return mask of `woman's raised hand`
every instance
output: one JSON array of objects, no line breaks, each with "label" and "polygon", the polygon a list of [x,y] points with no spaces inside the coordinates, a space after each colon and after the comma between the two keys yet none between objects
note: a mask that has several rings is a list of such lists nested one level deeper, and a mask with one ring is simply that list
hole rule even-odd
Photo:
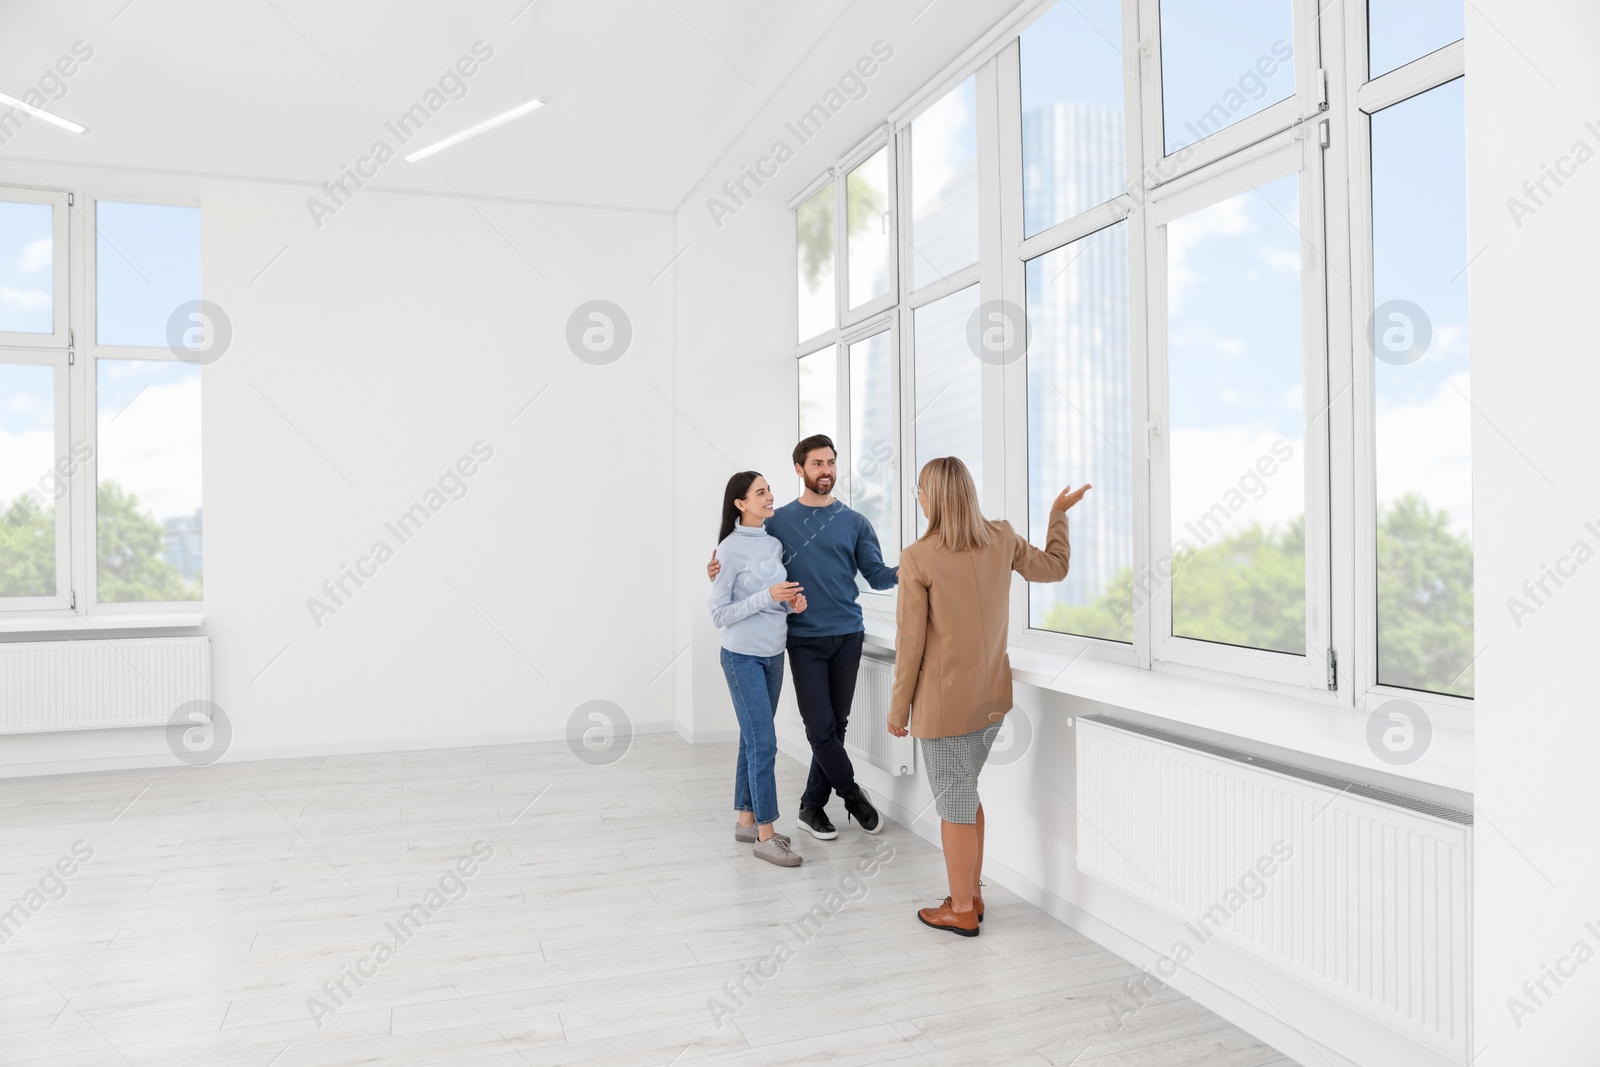
[{"label": "woman's raised hand", "polygon": [[779,602],[792,601],[801,593],[801,587],[798,583],[785,581],[775,584],[769,588],[768,592],[772,599]]},{"label": "woman's raised hand", "polygon": [[1065,512],[1078,503],[1092,486],[1087,483],[1074,490],[1070,486],[1062,490],[1053,504],[1053,510]]}]

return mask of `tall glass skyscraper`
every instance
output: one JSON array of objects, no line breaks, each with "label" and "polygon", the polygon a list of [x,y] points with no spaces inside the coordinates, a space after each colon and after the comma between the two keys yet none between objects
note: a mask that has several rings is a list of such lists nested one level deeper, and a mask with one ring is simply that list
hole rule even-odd
[{"label": "tall glass skyscraper", "polygon": [[[1041,256],[1028,263],[1029,493],[1030,536],[1039,541],[1045,535],[1049,507],[1062,487],[1090,482],[1095,487],[1072,516],[1073,568],[1066,582],[1033,587],[1030,619],[1039,626],[1054,604],[1084,605],[1109,591],[1116,576],[1132,565],[1133,487],[1138,457],[1132,454],[1128,284],[1128,224],[1123,222]],[[1026,219],[1065,219],[1120,195],[1126,186],[1124,114],[1120,107],[1057,101],[1023,114]],[[1114,620],[1091,636],[1128,636],[1112,632]]]}]

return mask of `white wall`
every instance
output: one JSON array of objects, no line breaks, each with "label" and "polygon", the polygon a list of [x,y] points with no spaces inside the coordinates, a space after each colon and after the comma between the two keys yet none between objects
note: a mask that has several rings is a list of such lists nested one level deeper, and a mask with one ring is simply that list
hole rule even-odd
[{"label": "white wall", "polygon": [[[203,372],[206,628],[214,643],[215,699],[233,721],[232,758],[563,737],[573,709],[592,698],[614,701],[640,730],[671,729],[680,636],[667,583],[673,563],[673,473],[671,285],[651,283],[672,256],[670,215],[364,192],[316,230],[297,186],[204,184],[204,295],[225,309],[235,332],[231,349]],[[0,738],[0,763],[10,772],[135,763],[172,764],[160,729]],[[632,319],[634,338],[621,360],[607,367],[583,363],[567,348],[567,320],[578,304],[597,297],[617,302]],[[480,440],[494,456],[404,545],[386,528]],[[306,602],[382,538],[396,554],[334,614],[315,623]],[[90,172],[83,180],[116,188],[116,175]]]},{"label": "white wall", "polygon": [[781,204],[755,203],[718,231],[704,211],[688,210],[679,219],[679,247],[689,246],[678,268],[678,404],[681,414],[676,421],[679,552],[674,569],[686,584],[679,623],[693,636],[693,650],[682,663],[693,679],[692,693],[679,715],[679,731],[695,741],[737,737],[737,727],[719,659],[719,640],[704,602],[710,590],[703,569],[716,543],[723,491],[730,474],[751,468],[766,475],[780,503],[793,499],[799,488],[789,456],[795,442],[796,376],[793,354],[794,313],[771,295],[790,283],[784,257],[770,254],[790,240],[791,217]]},{"label": "white wall", "polygon": [[[1517,626],[1506,602],[1582,541],[1600,550],[1600,445],[1595,430],[1600,371],[1593,352],[1600,238],[1600,74],[1592,56],[1600,35],[1600,9],[1586,0],[1481,0],[1468,6],[1468,181],[1472,266],[1473,394],[1479,413],[1473,438],[1478,664],[1475,1017],[1482,1067],[1591,1063],[1600,1042],[1600,845],[1595,802],[1600,732],[1592,673],[1600,627],[1600,563],[1590,560]],[[1586,142],[1588,161],[1536,206],[1521,187],[1570,154],[1578,141]],[[1560,986],[1547,978],[1538,1004],[1523,991],[1583,941],[1591,958]],[[1537,209],[1516,224],[1506,201],[1514,196]],[[1507,1001],[1513,995],[1535,1011],[1514,1022]]]},{"label": "white wall", "polygon": [[[1479,662],[1475,884],[1475,1047],[1483,1065],[1577,1064],[1600,1043],[1600,904],[1600,850],[1592,814],[1600,726],[1584,683],[1600,628],[1600,563],[1586,566],[1518,629],[1505,602],[1581,539],[1600,551],[1600,487],[1593,425],[1600,373],[1590,353],[1600,218],[1600,162],[1588,162],[1533,216],[1514,224],[1505,201],[1581,140],[1600,154],[1600,77],[1587,54],[1600,37],[1600,10],[1576,0],[1494,1],[1468,8],[1468,127],[1472,268],[1475,403],[1474,472]],[[680,382],[694,396],[684,402],[703,424],[727,463],[702,440],[693,445],[712,460],[685,471],[682,566],[689,572],[703,563],[722,475],[736,466],[780,463],[787,435],[761,414],[769,401],[792,406],[790,221],[772,210],[973,39],[1009,4],[985,4],[965,14],[975,25],[913,48],[867,14],[852,11],[702,186],[705,194],[761,150],[805,91],[881,36],[895,41],[894,82],[876,84],[860,112],[841,116],[827,146],[788,165],[785,180],[716,231],[705,226],[704,196],[692,196],[678,212],[679,246],[699,240],[680,267]],[[985,773],[985,798],[1004,819],[992,821],[987,850],[997,879],[1143,964],[1171,943],[1171,920],[1075,872],[1071,718],[1097,709],[1080,701],[1020,686],[1018,703],[1036,716],[1034,746],[1023,760]],[[1281,981],[1272,1007],[1251,992],[1274,979],[1221,945],[1172,983],[1305,1063],[1416,1064],[1416,1047],[1372,1022]],[[694,638],[692,732],[732,730],[712,632],[692,584],[687,603]],[[1596,956],[1516,1026],[1506,1002],[1582,940]],[[868,768],[861,777],[905,821],[926,806],[929,793],[921,779],[891,779]],[[804,760],[805,739],[787,706],[778,714],[784,750]],[[926,815],[915,828],[931,837],[937,829]],[[1326,1040],[1313,1047],[1295,1027]]]}]

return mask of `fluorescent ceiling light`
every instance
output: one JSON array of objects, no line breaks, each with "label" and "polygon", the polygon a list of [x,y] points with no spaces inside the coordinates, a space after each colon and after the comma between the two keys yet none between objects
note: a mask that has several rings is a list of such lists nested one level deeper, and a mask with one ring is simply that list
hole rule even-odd
[{"label": "fluorescent ceiling light", "polygon": [[82,134],[86,133],[86,127],[36,107],[16,98],[0,93],[0,102],[22,111],[76,134]]},{"label": "fluorescent ceiling light", "polygon": [[403,157],[407,163],[418,161],[463,141],[507,122],[542,106],[544,101],[540,99],[534,99],[494,117]]}]

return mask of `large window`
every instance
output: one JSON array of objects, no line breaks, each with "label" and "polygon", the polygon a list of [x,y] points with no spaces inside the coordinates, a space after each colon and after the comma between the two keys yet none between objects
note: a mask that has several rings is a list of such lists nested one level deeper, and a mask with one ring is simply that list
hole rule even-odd
[{"label": "large window", "polygon": [[[192,611],[202,598],[203,538],[200,468],[200,363],[209,359],[205,346],[216,326],[200,301],[199,208],[81,198],[81,194],[0,189],[0,613],[50,628],[79,615],[100,616],[107,625],[132,614],[165,618]],[[70,271],[68,263],[78,248],[91,254],[90,270]]]},{"label": "large window", "polygon": [[799,426],[797,440],[819,434],[838,441],[838,394],[837,355],[835,347],[830,347],[806,356],[798,361]]},{"label": "large window", "polygon": [[44,607],[55,598],[65,560],[63,537],[65,526],[57,517],[57,504],[66,486],[53,469],[62,427],[58,416],[57,391],[58,369],[49,363],[0,363],[0,605],[25,601]]},{"label": "large window", "polygon": [[1380,684],[1461,696],[1473,695],[1473,640],[1470,358],[1468,321],[1464,82],[1459,78],[1382,109],[1371,116],[1373,311],[1369,341],[1374,395],[1374,459],[1377,679]]},{"label": "large window", "polygon": [[49,335],[55,332],[56,291],[54,266],[56,251],[54,204],[0,200],[0,334]]},{"label": "large window", "polygon": [[893,566],[899,555],[898,503],[895,456],[897,435],[895,415],[894,358],[891,330],[885,329],[848,345],[850,433],[848,443],[849,456],[847,502],[869,520],[877,535],[886,561]]},{"label": "large window", "polygon": [[890,294],[894,243],[889,212],[889,153],[886,145],[848,172],[846,183],[846,204],[848,263],[848,307],[854,311]]},{"label": "large window", "polygon": [[798,292],[798,341],[804,341],[828,330],[834,325],[836,300],[835,279],[835,195],[833,182],[829,181],[809,197],[795,212]]},{"label": "large window", "polygon": [[1093,484],[1094,505],[1072,515],[1072,581],[1030,586],[1030,624],[1038,629],[1125,642],[1133,641],[1133,503],[1137,468],[1129,452],[1131,409],[1128,282],[1129,224],[1120,222],[1027,262],[1028,319],[1033,329],[1027,356],[1029,531],[1036,544],[1044,542],[1050,509],[1063,487]]},{"label": "large window", "polygon": [[1293,0],[1160,0],[1160,26],[1163,140],[1166,152],[1173,153],[1291,97],[1295,90]]},{"label": "large window", "polygon": [[1124,63],[1120,48],[1121,0],[1084,0],[1054,6],[1020,36],[1020,76],[1025,230],[1028,237],[1114,198],[1123,192],[1127,183]]},{"label": "large window", "polygon": [[1375,78],[1463,39],[1465,0],[1371,0],[1368,5],[1368,26],[1369,74]]},{"label": "large window", "polygon": [[[913,429],[916,472],[934,458],[952,456],[960,458],[971,471],[981,497],[983,486],[982,363],[967,338],[970,323],[979,310],[979,287],[974,285],[916,309],[913,315],[915,406]],[[926,529],[926,521],[919,508],[916,515],[918,536]]]},{"label": "large window", "polygon": [[912,226],[910,235],[912,286],[917,289],[942,279],[979,259],[975,77],[969,77],[916,119],[910,129]]},{"label": "large window", "polygon": [[203,546],[200,464],[200,369],[190,349],[196,330],[214,328],[200,307],[200,213],[198,208],[99,200],[96,205],[94,393],[97,429],[93,598],[96,605],[201,601]]},{"label": "large window", "polygon": [[1170,454],[1171,635],[1303,656],[1306,647],[1303,339],[1298,175],[1287,175],[1178,218],[1166,224],[1167,369]]},{"label": "large window", "polygon": [[[826,342],[840,426],[860,457],[882,440],[894,459],[853,488],[886,542],[914,540],[924,527],[908,488],[928,458],[959,454],[979,479],[986,508],[1042,541],[1054,497],[1066,485],[1094,485],[1071,519],[1073,567],[1065,582],[1014,588],[1011,640],[1030,647],[1243,684],[1327,705],[1359,709],[1401,693],[1464,725],[1472,692],[1471,422],[1461,0],[1370,0],[1333,11],[1313,0],[1064,0],[1019,12],[1015,30],[911,99],[832,169],[846,188],[823,187],[835,212],[840,307],[799,351],[803,364]],[[792,204],[801,220],[822,192]]]}]

